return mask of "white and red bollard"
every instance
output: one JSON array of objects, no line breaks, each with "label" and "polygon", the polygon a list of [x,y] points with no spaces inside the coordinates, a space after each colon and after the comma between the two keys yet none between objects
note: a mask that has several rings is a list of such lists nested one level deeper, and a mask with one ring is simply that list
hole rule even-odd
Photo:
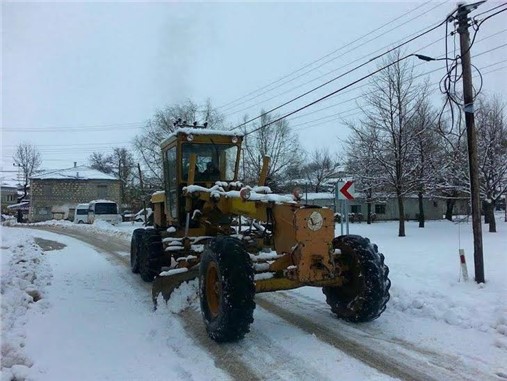
[{"label": "white and red bollard", "polygon": [[468,280],[468,274],[465,256],[464,251],[464,249],[459,249],[460,262],[461,268],[461,272],[463,276],[464,281],[467,282]]}]

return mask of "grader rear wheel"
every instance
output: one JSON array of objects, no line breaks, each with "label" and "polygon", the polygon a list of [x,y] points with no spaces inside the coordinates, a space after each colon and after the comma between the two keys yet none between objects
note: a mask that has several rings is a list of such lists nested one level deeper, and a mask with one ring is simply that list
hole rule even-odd
[{"label": "grader rear wheel", "polygon": [[241,242],[235,238],[224,236],[217,238],[206,248],[201,257],[199,280],[199,292],[201,309],[208,334],[212,339],[218,342],[240,341],[249,330],[249,326],[253,321],[253,312],[255,308],[254,295],[255,295],[254,274],[253,269],[249,255],[245,250]]},{"label": "grader rear wheel", "polygon": [[341,254],[338,258],[338,262],[344,270],[345,283],[339,287],[323,287],[323,291],[326,296],[326,302],[330,305],[332,310],[338,317],[351,322],[365,322],[373,320],[380,316],[385,309],[390,296],[389,291],[391,282],[388,277],[389,269],[384,263],[384,256],[378,250],[376,245],[372,245],[368,239],[358,236],[351,235],[338,237],[333,240],[333,248],[341,250]]},{"label": "grader rear wheel", "polygon": [[130,261],[131,271],[134,273],[139,273],[139,263],[138,258],[139,254],[142,235],[144,231],[144,229],[135,229],[132,235],[131,241],[130,254]]},{"label": "grader rear wheel", "polygon": [[160,266],[156,261],[162,256],[163,248],[160,233],[154,229],[144,229],[144,231],[140,236],[141,243],[140,244],[140,249],[138,252],[137,259],[139,268],[139,272],[143,281],[147,282],[151,282],[160,271]]}]

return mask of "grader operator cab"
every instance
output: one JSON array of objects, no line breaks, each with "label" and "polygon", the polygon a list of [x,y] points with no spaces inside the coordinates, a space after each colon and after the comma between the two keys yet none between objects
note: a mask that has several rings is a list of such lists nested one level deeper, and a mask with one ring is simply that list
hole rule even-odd
[{"label": "grader operator cab", "polygon": [[131,246],[131,271],[140,274],[144,281],[153,281],[153,300],[156,306],[159,293],[167,302],[173,290],[183,282],[198,278],[200,305],[205,326],[209,336],[219,342],[240,340],[247,333],[252,322],[256,293],[310,286],[321,287],[332,310],[338,317],[353,322],[363,322],[375,319],[384,311],[389,297],[388,267],[384,263],[384,257],[368,239],[356,235],[334,236],[335,227],[332,209],[302,204],[299,195],[274,195],[265,184],[269,163],[266,157],[256,186],[244,186],[238,179],[242,136],[231,132],[194,128],[179,128],[161,143],[164,165],[165,191],[154,193],[151,200],[154,212],[153,226],[133,231]]}]

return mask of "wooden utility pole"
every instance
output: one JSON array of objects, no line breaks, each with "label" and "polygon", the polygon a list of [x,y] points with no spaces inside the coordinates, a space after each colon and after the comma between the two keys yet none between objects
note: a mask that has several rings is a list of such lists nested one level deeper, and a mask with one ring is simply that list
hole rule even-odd
[{"label": "wooden utility pole", "polygon": [[484,1],[470,5],[460,4],[458,5],[456,18],[458,22],[458,32],[460,36],[460,43],[463,86],[464,108],[468,147],[470,186],[471,198],[472,220],[474,243],[474,255],[475,281],[478,283],[485,283],[483,256],[482,227],[481,229],[481,212],[478,163],[477,142],[475,125],[474,120],[474,100],[471,69],[469,25],[468,14]]}]

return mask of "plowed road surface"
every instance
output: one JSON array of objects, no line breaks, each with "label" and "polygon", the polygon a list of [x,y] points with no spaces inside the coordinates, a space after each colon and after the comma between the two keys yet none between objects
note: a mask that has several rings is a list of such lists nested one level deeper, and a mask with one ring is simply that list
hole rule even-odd
[{"label": "plowed road surface", "polygon": [[[219,345],[208,338],[195,300],[185,309],[170,304],[153,312],[151,304],[151,286],[129,271],[129,246],[124,240],[81,230],[62,229],[57,227],[41,227],[31,233],[40,235],[39,246],[49,248],[63,242],[71,252],[73,247],[90,247],[90,253],[79,256],[79,267],[64,262],[54,262],[53,266],[69,266],[60,280],[55,276],[52,287],[60,289],[57,296],[62,304],[52,301],[55,306],[46,318],[46,325],[31,342],[32,349],[38,345],[33,342],[44,343],[48,335],[53,335],[53,341],[63,346],[61,359],[44,358],[40,360],[53,371],[41,372],[54,379],[69,373],[55,371],[54,368],[69,366],[79,367],[80,360],[74,359],[71,348],[66,354],[65,342],[71,342],[88,356],[85,347],[90,344],[91,335],[102,344],[93,348],[93,357],[81,359],[84,365],[96,360],[97,370],[82,369],[82,379],[118,379],[105,369],[118,366],[118,377],[125,379],[127,370],[131,379],[172,379],[176,377],[182,380],[226,379],[243,380],[387,380],[391,379],[414,380],[479,380],[496,379],[475,369],[468,368],[461,359],[451,354],[419,348],[402,338],[384,334],[382,321],[386,314],[371,324],[353,325],[336,319],[331,313],[322,296],[311,297],[299,292],[281,292],[256,295],[257,306],[250,332],[241,342]],[[94,325],[93,332],[82,322],[80,328],[72,325],[56,328],[51,326],[51,315],[55,319],[74,320],[78,325],[79,319],[93,319],[104,324]],[[96,274],[99,261],[109,268],[106,279]],[[101,310],[102,305],[104,311],[96,316],[85,316],[91,311]],[[80,290],[79,299],[73,297],[70,290]],[[136,311],[135,305],[141,305],[142,314]],[[150,326],[141,336],[138,331]]]}]

